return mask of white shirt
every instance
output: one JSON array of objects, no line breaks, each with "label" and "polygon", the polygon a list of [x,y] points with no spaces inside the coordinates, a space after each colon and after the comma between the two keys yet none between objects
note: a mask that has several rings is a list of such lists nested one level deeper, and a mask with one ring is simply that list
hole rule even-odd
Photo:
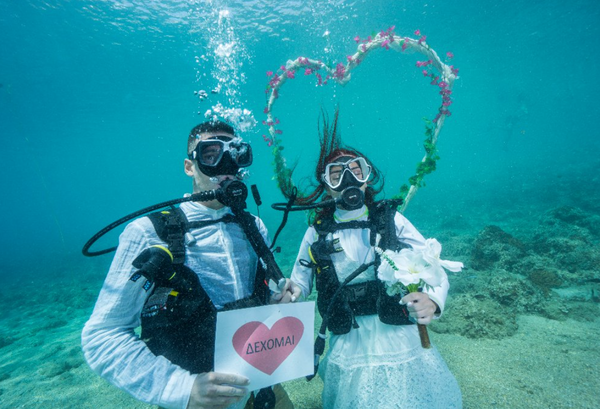
[{"label": "white shirt", "polygon": [[[162,356],[155,356],[134,331],[141,323],[140,313],[152,289],[144,291],[145,278],[134,282],[129,279],[136,269],[132,265],[133,260],[149,246],[158,244],[165,245],[158,237],[150,220],[144,217],[131,222],[121,234],[117,251],[91,317],[84,327],[82,335],[82,346],[85,358],[92,369],[108,381],[141,401],[167,408],[186,408],[196,375],[176,366]],[[202,286],[218,309],[225,304],[251,295],[258,259],[240,226],[235,223],[220,222],[189,231],[196,240],[195,244],[186,247],[186,265],[198,274]],[[219,219],[232,211],[228,208],[214,210],[194,202],[185,202],[181,206],[189,222]],[[261,220],[257,218],[257,225],[263,237],[267,240],[267,231]]]}]

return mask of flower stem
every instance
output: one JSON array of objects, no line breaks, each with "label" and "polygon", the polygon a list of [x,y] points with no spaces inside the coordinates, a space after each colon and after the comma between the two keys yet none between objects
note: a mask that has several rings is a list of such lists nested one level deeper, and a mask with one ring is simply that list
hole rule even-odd
[{"label": "flower stem", "polygon": [[417,324],[418,329],[421,341],[421,344],[424,349],[429,349],[431,348],[431,344],[429,338],[428,332],[427,330],[427,326],[422,324]]}]

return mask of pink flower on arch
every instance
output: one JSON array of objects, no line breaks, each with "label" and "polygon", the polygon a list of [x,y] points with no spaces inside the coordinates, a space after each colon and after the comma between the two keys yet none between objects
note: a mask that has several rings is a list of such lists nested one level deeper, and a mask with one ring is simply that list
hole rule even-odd
[{"label": "pink flower on arch", "polygon": [[344,77],[345,73],[345,68],[343,64],[342,63],[338,63],[336,67],[336,71],[334,77],[340,79],[341,79]]},{"label": "pink flower on arch", "polygon": [[308,75],[312,74],[312,70],[309,68],[307,68],[304,73],[304,75]]},{"label": "pink flower on arch", "polygon": [[273,71],[267,71],[266,74],[269,78],[270,77],[273,75]]},{"label": "pink flower on arch", "polygon": [[322,85],[323,82],[321,74],[317,73],[316,72],[316,76],[318,80],[318,84],[319,86]]},{"label": "pink flower on arch", "polygon": [[405,37],[402,44],[402,51],[405,51],[408,46],[408,41],[410,40],[406,37]]},{"label": "pink flower on arch", "polygon": [[295,78],[294,71],[290,71],[292,70],[286,72],[286,74],[287,78],[292,79],[294,79]]},{"label": "pink flower on arch", "polygon": [[280,78],[276,73],[271,80],[269,82],[269,86],[273,88],[278,85]]},{"label": "pink flower on arch", "polygon": [[273,144],[273,140],[265,135],[262,135],[263,138],[266,143],[267,141],[267,143],[270,148]]},{"label": "pink flower on arch", "polygon": [[417,30],[416,29],[414,33],[416,36],[420,36],[421,34],[419,29],[418,29]]}]

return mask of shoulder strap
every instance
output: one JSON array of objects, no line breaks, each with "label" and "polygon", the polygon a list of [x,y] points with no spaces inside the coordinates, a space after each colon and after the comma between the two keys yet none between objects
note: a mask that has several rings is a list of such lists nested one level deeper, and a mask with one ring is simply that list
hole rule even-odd
[{"label": "shoulder strap", "polygon": [[265,263],[266,269],[266,280],[272,280],[279,285],[284,279],[283,275],[275,259],[273,254],[267,245],[264,238],[260,232],[256,222],[256,217],[243,209],[237,208],[238,209],[233,209],[235,220],[241,227],[259,259],[260,259]]},{"label": "shoulder strap", "polygon": [[313,225],[311,226],[315,228],[315,229],[319,237],[324,236],[334,231],[333,226],[333,222],[332,218],[324,218],[322,219],[317,219]]},{"label": "shoulder strap", "polygon": [[395,218],[397,206],[401,204],[402,200],[383,200],[373,204],[372,208],[370,210],[370,218],[374,224],[376,232],[380,234],[381,236],[379,247],[385,250],[390,249],[388,250],[398,251],[405,247],[398,238],[396,234]]},{"label": "shoulder strap", "polygon": [[173,256],[173,264],[183,264],[185,261],[185,248],[186,240],[185,235],[191,229],[201,228],[213,224],[221,222],[228,223],[237,222],[236,217],[228,213],[219,219],[189,222],[182,209],[173,207],[168,211],[164,211],[153,213],[148,216],[152,223],[159,238],[165,242]]},{"label": "shoulder strap", "polygon": [[147,215],[152,223],[159,238],[165,242],[173,256],[173,264],[183,264],[185,260],[185,234],[188,229],[188,222],[183,211],[179,208],[171,208],[171,211],[163,211]]}]

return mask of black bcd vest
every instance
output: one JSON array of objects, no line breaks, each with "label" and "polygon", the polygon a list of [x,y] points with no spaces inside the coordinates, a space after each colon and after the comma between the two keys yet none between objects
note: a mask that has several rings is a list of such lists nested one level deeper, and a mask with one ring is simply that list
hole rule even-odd
[{"label": "black bcd vest", "polygon": [[[174,208],[170,211],[153,213],[148,216],[154,227],[159,238],[166,243],[169,250],[173,256],[172,269],[165,271],[163,276],[154,281],[155,287],[145,304],[141,315],[142,327],[141,338],[155,355],[162,355],[175,364],[193,373],[207,372],[213,370],[217,310],[201,285],[196,273],[184,264],[185,260],[186,236],[189,230],[220,222],[236,222],[235,216],[229,215],[217,220],[189,222],[180,208]],[[254,282],[254,291],[252,296],[225,305],[222,311],[266,305],[270,291],[265,283],[265,271],[259,259]]]},{"label": "black bcd vest", "polygon": [[[338,278],[331,256],[335,252],[343,250],[337,245],[337,240],[331,240],[327,238],[328,234],[344,229],[369,228],[371,246],[377,245],[384,250],[399,251],[407,246],[398,240],[394,219],[398,202],[383,200],[369,206],[369,216],[367,221],[355,221],[336,223],[332,216],[319,220],[312,226],[317,230],[318,238],[310,248],[311,262],[306,264],[314,268],[316,287],[318,293],[317,302],[318,310],[323,318],[326,314],[332,302],[327,321],[327,326],[332,333],[339,335],[348,333],[353,327],[357,329],[356,316],[377,314],[382,322],[392,325],[407,325],[414,324],[410,321],[406,306],[400,305],[401,295],[391,296],[387,294],[385,284],[378,279],[357,284],[347,284],[334,300],[334,295],[341,285]],[[375,270],[380,265],[380,257],[376,255]],[[379,243],[375,243],[378,233],[380,238]]]}]

